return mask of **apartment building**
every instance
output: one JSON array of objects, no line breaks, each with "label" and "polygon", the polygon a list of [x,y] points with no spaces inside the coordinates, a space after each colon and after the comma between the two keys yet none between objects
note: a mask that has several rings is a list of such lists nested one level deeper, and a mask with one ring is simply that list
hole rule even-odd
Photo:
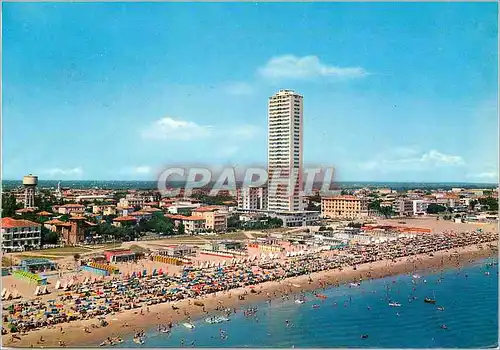
[{"label": "apartment building", "polygon": [[58,210],[53,210],[56,212],[60,214],[66,215],[83,213],[85,210],[85,206],[86,205],[69,203],[69,204],[62,205],[60,206],[56,206]]},{"label": "apartment building", "polygon": [[413,201],[408,199],[402,198],[394,200],[392,208],[393,208],[394,213],[395,211],[396,216],[412,216],[413,214]]},{"label": "apartment building", "polygon": [[368,216],[368,202],[367,198],[344,195],[345,196],[322,197],[321,202],[321,211],[322,217],[328,218],[345,219],[354,219],[362,217]]},{"label": "apartment building", "polygon": [[279,186],[277,181],[270,181],[268,188],[268,210],[273,211],[298,211],[303,209],[300,194],[303,188],[302,171],[302,143],[303,97],[291,90],[281,90],[269,98],[268,107],[268,170],[269,178],[272,179],[273,175],[279,173],[278,177],[285,180]]},{"label": "apartment building", "polygon": [[267,200],[268,202],[267,193],[267,188],[263,187],[244,187],[237,190],[237,200],[239,209],[254,210],[266,210],[268,205]]},{"label": "apartment building", "polygon": [[413,200],[413,215],[424,215],[427,213],[428,203],[429,205],[428,201],[424,200]]},{"label": "apartment building", "polygon": [[205,231],[205,218],[198,216],[189,216],[179,215],[165,214],[165,216],[173,220],[175,227],[178,227],[182,223],[184,226],[184,230],[186,234],[190,234],[192,235],[200,233]]},{"label": "apartment building", "polygon": [[216,232],[223,232],[227,230],[227,214],[221,211],[221,208],[214,206],[207,206],[201,207],[196,209],[193,213],[194,215],[199,216],[205,219],[205,229],[210,230]]},{"label": "apartment building", "polygon": [[41,225],[37,223],[27,220],[20,220],[7,217],[1,219],[1,231],[2,251],[6,252],[17,251],[21,251],[28,246],[39,249],[41,245]]}]

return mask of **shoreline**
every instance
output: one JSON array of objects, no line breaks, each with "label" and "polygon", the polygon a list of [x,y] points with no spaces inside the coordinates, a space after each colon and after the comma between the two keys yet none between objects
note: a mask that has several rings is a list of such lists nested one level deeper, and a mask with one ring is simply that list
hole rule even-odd
[{"label": "shoreline", "polygon": [[[432,257],[428,254],[421,254],[399,258],[394,261],[384,260],[358,265],[356,270],[351,267],[342,269],[327,270],[277,281],[264,282],[255,286],[255,290],[261,291],[261,293],[250,293],[250,287],[244,287],[208,295],[195,299],[191,298],[176,302],[170,302],[149,306],[150,312],[146,308],[123,311],[105,316],[108,326],[99,328],[92,328],[92,324],[98,323],[96,319],[72,322],[51,327],[36,330],[21,336],[21,340],[12,342],[10,333],[2,336],[2,346],[17,347],[59,347],[59,340],[63,341],[68,346],[97,346],[108,337],[120,337],[125,338],[130,336],[140,329],[149,330],[160,324],[184,322],[187,318],[186,311],[193,321],[215,312],[221,302],[225,308],[236,308],[280,297],[286,293],[298,293],[302,291],[309,291],[360,280],[374,279],[418,271],[433,271],[437,269],[463,266],[472,261],[498,255],[495,251],[487,246],[492,244],[497,246],[498,241],[479,244],[443,251],[436,251]],[[193,305],[194,300],[203,301],[206,313],[198,306]],[[246,293],[245,300],[239,300],[238,296]],[[42,335],[44,339],[43,344],[36,344]],[[84,327],[90,328],[92,333],[85,333]],[[172,305],[176,306],[180,310],[173,310]],[[145,311],[141,316],[140,310]],[[292,286],[294,283],[300,287]],[[61,326],[64,332],[60,332]]]}]

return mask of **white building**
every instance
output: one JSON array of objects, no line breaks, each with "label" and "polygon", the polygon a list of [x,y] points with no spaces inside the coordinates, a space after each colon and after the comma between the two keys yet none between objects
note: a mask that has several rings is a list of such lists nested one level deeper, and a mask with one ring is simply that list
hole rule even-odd
[{"label": "white building", "polygon": [[[302,172],[302,141],[303,97],[291,90],[281,90],[277,93],[269,98],[268,109],[268,172],[270,180],[276,173],[280,179],[287,179],[278,186],[277,181],[270,181],[268,186],[268,210],[275,211],[298,211],[303,209],[303,202],[299,194],[303,187]],[[291,195],[287,194],[290,188]]]},{"label": "white building", "polygon": [[39,249],[41,244],[41,224],[36,223],[28,220],[19,220],[8,217],[1,218],[1,231],[2,251],[22,251],[25,247],[29,247]]},{"label": "white building", "polygon": [[258,209],[256,210],[263,209],[267,209],[267,188],[263,187],[245,187],[238,190],[237,201],[238,199],[238,208],[241,209],[251,210]]},{"label": "white building", "polygon": [[413,200],[413,215],[423,215],[427,213],[428,203],[427,201],[423,200]]},{"label": "white building", "polygon": [[278,211],[274,212],[270,212],[268,216],[281,219],[283,222],[283,227],[302,227],[314,225],[317,225],[320,219],[320,212],[316,211],[298,211],[294,212],[288,211]]}]

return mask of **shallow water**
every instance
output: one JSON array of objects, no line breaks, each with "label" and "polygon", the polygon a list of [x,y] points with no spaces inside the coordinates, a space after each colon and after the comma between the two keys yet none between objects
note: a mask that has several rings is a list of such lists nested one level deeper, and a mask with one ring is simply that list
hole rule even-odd
[{"label": "shallow water", "polygon": [[[203,320],[195,321],[196,329],[189,330],[181,325],[173,328],[170,335],[162,334],[152,329],[148,334],[144,345],[138,345],[128,338],[121,347],[179,347],[183,344],[187,347],[229,347],[366,347],[402,348],[457,347],[463,348],[494,347],[498,344],[498,266],[486,267],[485,262],[497,262],[497,259],[486,259],[460,269],[450,269],[437,274],[420,273],[422,279],[414,279],[409,275],[401,275],[363,282],[360,287],[350,287],[346,285],[321,291],[328,299],[321,301],[308,292],[305,304],[298,305],[292,300],[275,300],[270,304],[265,303],[259,304],[256,318],[246,318],[241,311],[231,317],[231,322],[210,325]],[[436,298],[436,305],[424,303],[424,297]],[[402,307],[389,307],[389,300],[400,303]],[[227,338],[221,340],[220,329],[226,332]],[[437,306],[444,306],[444,311],[437,310]],[[313,308],[312,304],[319,304],[320,308]],[[365,340],[360,337],[364,334],[369,335]],[[444,323],[449,329],[442,329]],[[412,296],[418,297],[413,301]]]}]

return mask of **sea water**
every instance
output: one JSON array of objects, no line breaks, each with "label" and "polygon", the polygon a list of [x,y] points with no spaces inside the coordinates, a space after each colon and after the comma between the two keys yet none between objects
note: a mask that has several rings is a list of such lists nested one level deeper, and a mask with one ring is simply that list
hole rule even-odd
[{"label": "sea water", "polygon": [[[119,346],[126,347],[340,347],[425,348],[443,348],[458,347],[463,348],[496,347],[498,343],[498,265],[490,266],[486,263],[499,261],[491,258],[486,260],[477,261],[460,269],[449,269],[438,273],[420,272],[421,278],[414,278],[408,274],[362,282],[358,288],[348,285],[317,291],[329,298],[323,300],[316,298],[313,293],[306,293],[306,303],[296,304],[293,296],[288,300],[276,299],[271,302],[252,305],[258,307],[256,317],[245,317],[240,309],[233,315],[228,323],[208,324],[203,319],[193,322],[197,328],[190,330],[181,325],[175,326],[169,334],[158,333],[155,329],[148,332],[143,345],[137,345],[129,338]],[[426,296],[435,299],[437,304],[423,303]],[[389,301],[400,303],[400,307],[389,307]],[[438,305],[444,307],[444,311],[437,310]]]}]

